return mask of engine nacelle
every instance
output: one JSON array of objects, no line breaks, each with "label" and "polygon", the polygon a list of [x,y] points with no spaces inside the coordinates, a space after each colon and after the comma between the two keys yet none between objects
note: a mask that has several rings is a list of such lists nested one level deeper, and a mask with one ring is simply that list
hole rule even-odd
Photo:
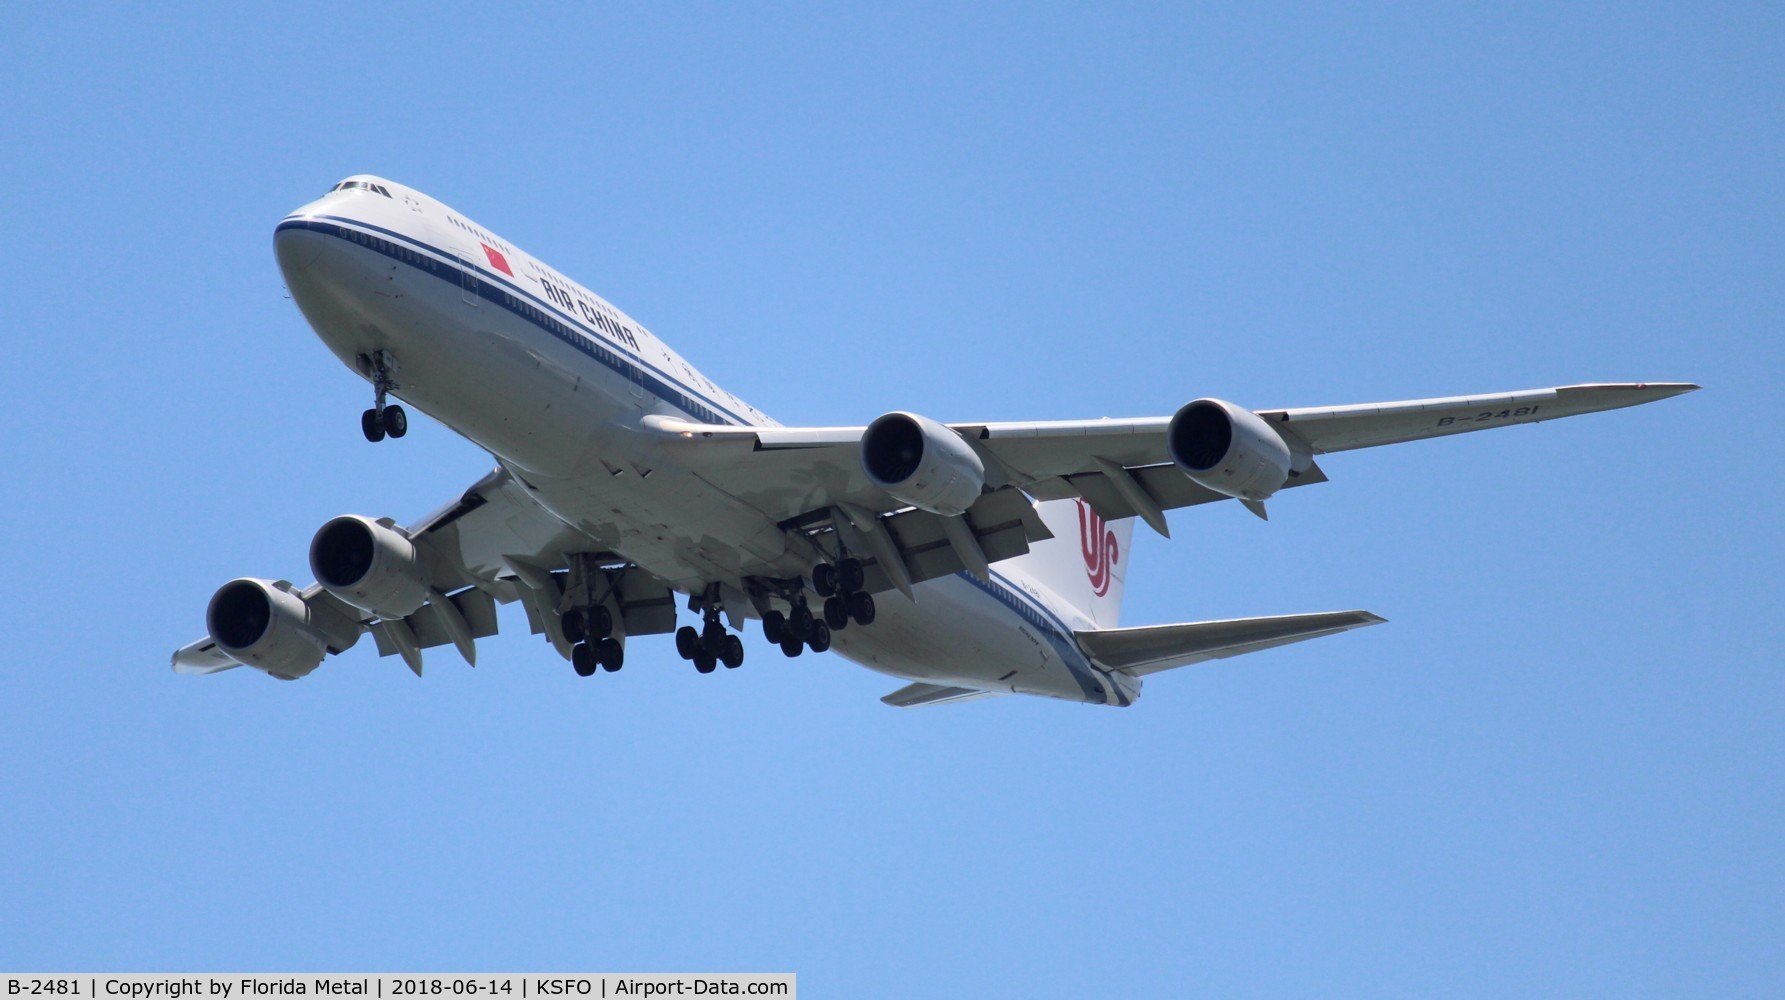
[{"label": "engine nacelle", "polygon": [[225,584],[215,593],[206,610],[206,624],[210,637],[232,658],[278,677],[292,680],[314,671],[325,657],[325,640],[309,626],[310,609],[302,599],[288,589],[290,585],[252,578],[240,578]]},{"label": "engine nacelle", "polygon": [[1174,461],[1194,482],[1224,495],[1247,500],[1262,501],[1281,489],[1288,479],[1293,466],[1292,452],[1285,440],[1254,412],[1223,400],[1204,398],[1187,403],[1172,417],[1167,430],[1167,447]]},{"label": "engine nacelle", "polygon": [[310,549],[310,565],[317,579],[327,591],[353,607],[387,618],[403,618],[419,609],[429,598],[430,579],[412,542],[391,524],[356,515],[343,515],[326,522],[313,538]]},{"label": "engine nacelle", "polygon": [[897,500],[926,511],[946,516],[960,515],[979,499],[985,483],[984,464],[976,452],[956,433],[935,421],[905,411],[885,414],[869,425],[861,440],[862,463],[868,478]]}]

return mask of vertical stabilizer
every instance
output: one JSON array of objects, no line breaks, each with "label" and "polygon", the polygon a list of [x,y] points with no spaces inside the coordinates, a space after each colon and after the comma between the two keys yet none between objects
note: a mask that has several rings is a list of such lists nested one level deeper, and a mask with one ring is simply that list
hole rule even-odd
[{"label": "vertical stabilizer", "polygon": [[1097,629],[1117,628],[1135,518],[1107,522],[1082,500],[1070,499],[1036,503],[1037,511],[1055,537],[1032,545],[1029,553],[1001,564],[1036,582],[1088,617]]}]

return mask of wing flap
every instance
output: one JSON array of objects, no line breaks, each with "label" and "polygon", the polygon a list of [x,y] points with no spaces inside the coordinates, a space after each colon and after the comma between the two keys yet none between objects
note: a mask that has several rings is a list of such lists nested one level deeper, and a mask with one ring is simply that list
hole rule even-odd
[{"label": "wing flap", "polygon": [[[1106,520],[1117,520],[1141,514],[1103,472],[1088,472],[1045,480],[1049,484],[1059,484],[1032,491],[1038,499],[1059,499],[1082,498]],[[1166,464],[1127,469],[1145,492],[1156,501],[1163,511],[1231,499],[1225,495],[1197,484],[1174,465]],[[1284,489],[1327,482],[1327,477],[1317,464],[1311,464],[1307,470],[1290,478]]]},{"label": "wing flap", "polygon": [[1074,633],[1081,647],[1097,666],[1140,676],[1208,660],[1235,656],[1381,623],[1386,620],[1365,610],[1187,623],[1104,630],[1081,630]]},{"label": "wing flap", "polygon": [[[477,639],[498,634],[497,603],[492,596],[478,589],[469,589],[446,596],[457,608],[469,628],[470,638]],[[425,649],[450,644],[454,640],[438,609],[431,601],[406,618],[418,648]],[[374,629],[371,633],[381,656],[395,655],[399,652],[384,630]]]},{"label": "wing flap", "polygon": [[[874,516],[871,531],[884,534],[896,556],[901,562],[908,583],[917,583],[970,569],[949,537],[946,518],[911,507],[891,514]],[[966,525],[987,561],[993,563],[1027,553],[1031,543],[1054,537],[1023,492],[1010,486],[984,494],[964,516]],[[899,586],[895,573],[882,564],[882,551],[866,533],[842,513],[834,513],[825,520],[849,551],[863,560],[866,592],[879,593]],[[808,527],[824,530],[816,521]]]}]

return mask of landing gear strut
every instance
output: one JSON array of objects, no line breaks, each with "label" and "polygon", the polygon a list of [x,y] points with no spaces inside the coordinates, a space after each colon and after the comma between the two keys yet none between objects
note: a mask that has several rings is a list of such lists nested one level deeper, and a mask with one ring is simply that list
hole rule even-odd
[{"label": "landing gear strut", "polygon": [[360,357],[362,370],[367,372],[373,383],[375,394],[375,405],[362,413],[361,423],[363,435],[371,442],[378,442],[386,437],[401,438],[407,433],[406,413],[400,405],[386,403],[386,396],[397,387],[390,374],[394,367],[394,359],[385,351],[379,350]]}]

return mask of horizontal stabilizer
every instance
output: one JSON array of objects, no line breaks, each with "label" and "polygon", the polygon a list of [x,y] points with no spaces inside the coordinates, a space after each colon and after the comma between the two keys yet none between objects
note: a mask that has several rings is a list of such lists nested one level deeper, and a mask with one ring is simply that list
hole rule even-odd
[{"label": "horizontal stabilizer", "polygon": [[909,685],[882,698],[883,703],[896,707],[905,708],[966,701],[997,696],[1007,692],[936,685],[919,682]]},{"label": "horizontal stabilizer", "polygon": [[1383,618],[1366,611],[1349,611],[1149,626],[1104,630],[1082,630],[1074,633],[1082,649],[1100,667],[1140,676],[1208,660],[1240,655],[1384,622]]}]

